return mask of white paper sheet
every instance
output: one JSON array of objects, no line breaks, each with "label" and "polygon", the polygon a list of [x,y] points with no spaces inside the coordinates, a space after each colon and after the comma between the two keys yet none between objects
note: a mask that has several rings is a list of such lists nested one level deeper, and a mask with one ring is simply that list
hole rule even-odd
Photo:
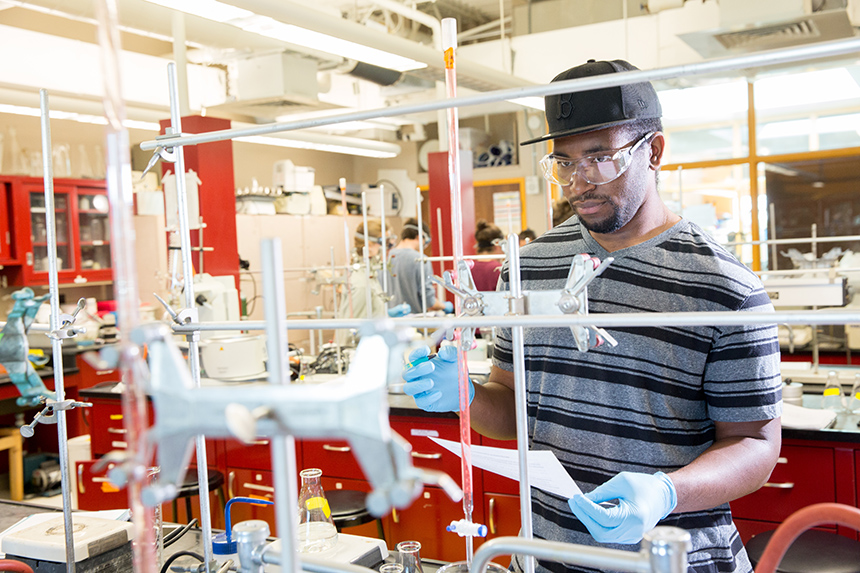
[{"label": "white paper sheet", "polygon": [[[530,485],[550,493],[569,498],[581,493],[580,489],[561,464],[553,452],[549,451],[529,451],[527,455],[528,463],[528,478]],[[474,445],[471,448],[472,465],[479,468],[519,482],[519,467],[517,450]],[[461,447],[459,442],[429,437],[436,443],[459,457],[461,456]]]}]

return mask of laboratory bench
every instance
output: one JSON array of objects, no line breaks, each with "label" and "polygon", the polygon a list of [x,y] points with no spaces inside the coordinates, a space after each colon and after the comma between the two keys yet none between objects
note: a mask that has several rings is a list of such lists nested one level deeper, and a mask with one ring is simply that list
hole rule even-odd
[{"label": "laboratory bench", "polygon": [[[773,529],[792,513],[805,506],[823,502],[835,502],[857,507],[860,500],[860,414],[839,414],[834,427],[822,430],[782,429],[783,442],[779,460],[767,484],[756,492],[731,503],[737,526],[744,541],[757,533]],[[426,486],[419,498],[407,509],[393,511],[381,519],[386,541],[391,548],[399,541],[410,539],[422,542],[422,557],[444,561],[457,561],[464,555],[464,541],[456,535],[445,531],[445,525],[462,517],[462,505],[451,501],[437,486]],[[446,472],[460,484],[460,460],[427,438],[431,436],[459,441],[459,419],[455,413],[429,413],[417,408],[411,398],[402,394],[390,394],[389,398],[391,427],[412,444],[413,463],[417,466]],[[272,499],[274,492],[269,442],[263,438],[251,446],[230,439],[206,440],[209,467],[224,473],[226,497],[245,496]],[[473,520],[488,525],[490,538],[518,534],[520,521],[517,482],[475,468],[473,479],[474,505]],[[297,468],[317,467],[323,470],[323,488],[369,491],[369,485],[345,440],[301,440],[296,441]],[[115,381],[80,390],[81,396],[95,405],[85,413],[92,429],[93,458],[115,449],[117,433],[121,428],[120,394],[114,391]],[[79,495],[79,508],[93,510],[110,508],[109,503],[125,503],[125,492],[104,492],[104,480],[98,480],[83,487],[94,495]],[[238,504],[233,511],[234,522],[250,519],[265,519],[277,535],[272,507]],[[491,440],[472,432],[473,444],[512,448],[516,443]],[[344,531],[352,534],[376,537],[377,525],[372,522]],[[823,526],[819,528],[857,539],[856,531],[836,526]],[[218,500],[214,495],[209,503],[213,510],[213,527],[224,527],[217,512]],[[814,407],[820,396],[804,395],[804,405]],[[188,520],[181,505],[176,521],[183,522]],[[476,539],[476,548],[484,541]]]}]

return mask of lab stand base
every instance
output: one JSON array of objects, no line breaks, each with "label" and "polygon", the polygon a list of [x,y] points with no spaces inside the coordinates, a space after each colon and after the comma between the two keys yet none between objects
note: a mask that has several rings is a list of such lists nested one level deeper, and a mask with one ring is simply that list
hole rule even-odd
[{"label": "lab stand base", "polygon": [[[133,570],[133,558],[131,541],[123,545],[96,556],[77,562],[75,569],[76,573],[115,573]],[[14,559],[25,563],[31,567],[35,573],[67,573],[66,563],[47,561],[7,554],[7,559]]]}]

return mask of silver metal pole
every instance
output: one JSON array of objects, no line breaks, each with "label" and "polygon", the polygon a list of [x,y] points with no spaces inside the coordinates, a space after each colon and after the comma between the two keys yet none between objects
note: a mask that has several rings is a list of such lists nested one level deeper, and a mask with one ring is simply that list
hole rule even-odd
[{"label": "silver metal pole", "polygon": [[[420,188],[416,186],[416,194],[417,218],[420,248],[419,249],[420,253],[424,255],[423,206],[422,208],[423,197]],[[426,312],[427,305],[426,298],[426,271],[424,261],[421,261],[420,266],[421,295],[422,313]],[[426,339],[428,335],[426,327],[424,330],[424,338]]]},{"label": "silver metal pole", "polygon": [[[280,239],[264,239],[261,244],[261,256],[264,269],[263,282],[265,305],[269,383],[275,385],[285,385],[290,383],[290,370],[288,360],[288,347],[287,324],[285,317],[285,298],[281,267],[283,263]],[[297,546],[297,500],[295,446],[294,436],[288,435],[279,435],[271,439],[272,449],[271,454],[274,478],[276,523],[282,542],[282,571],[300,573],[300,563],[293,548]]]},{"label": "silver metal pole", "polygon": [[500,555],[515,554],[526,554],[547,560],[562,563],[584,566],[602,570],[622,571],[634,573],[653,573],[647,553],[596,547],[533,539],[529,540],[516,537],[501,537],[484,542],[477,552],[470,570],[479,573],[484,571],[492,558]]},{"label": "silver metal pole", "polygon": [[387,316],[387,312],[389,306],[388,301],[388,291],[387,252],[388,244],[386,220],[387,215],[385,201],[385,191],[384,184],[380,184],[379,188],[380,192],[381,214],[380,212],[381,220],[381,285],[383,293],[383,308],[386,312],[383,316]]},{"label": "silver metal pole", "polygon": [[[334,309],[334,315],[335,319],[341,318],[339,317],[337,289],[334,283],[332,281],[332,289]],[[339,376],[341,373],[341,353],[340,346],[335,336],[334,341],[336,346],[337,358],[336,362]],[[334,282],[335,274],[335,252],[334,247],[330,247],[330,251],[332,274],[332,280]],[[349,290],[349,283],[347,277],[346,286],[347,290]],[[348,275],[349,270],[347,266],[346,274]],[[346,292],[343,296],[350,296]],[[322,344],[320,344],[320,351],[322,351]],[[351,310],[351,303],[350,305],[350,312]],[[350,316],[349,318],[355,318]]]},{"label": "silver metal pole", "polygon": [[[437,225],[435,234],[437,238],[439,247],[439,251],[440,255],[444,255],[444,237],[442,231],[442,213],[441,208],[437,208],[436,213],[436,221]],[[444,273],[445,269],[445,265],[440,263],[440,274]],[[425,304],[423,311],[426,313],[427,309]]]},{"label": "silver metal pole", "polygon": [[[528,454],[529,444],[528,437],[527,384],[524,351],[524,330],[522,326],[516,326],[511,329],[512,343],[515,398],[516,430],[518,451],[521,528],[520,536],[526,539],[533,539],[532,523],[531,490],[528,474]],[[519,253],[519,240],[516,234],[511,233],[508,237],[507,251],[509,262],[508,270],[511,299],[513,304],[522,297],[521,271]],[[524,556],[525,573],[534,573],[535,562],[533,557]]]},{"label": "silver metal pole", "polygon": [[[860,39],[846,39],[720,58],[693,63],[654,69],[624,72],[556,82],[549,84],[492,91],[474,95],[401,106],[397,106],[298,121],[267,124],[250,128],[218,131],[175,138],[168,143],[174,146],[191,145],[248,136],[269,134],[354,121],[414,114],[454,107],[464,107],[522,98],[592,90],[634,83],[671,79],[685,76],[710,74],[849,54],[860,52]],[[141,150],[152,150],[165,144],[165,140],[151,140],[141,143]]]},{"label": "silver metal pole", "polygon": [[[59,316],[57,241],[53,178],[53,163],[48,94],[47,90],[41,88],[40,95],[42,149],[46,228],[47,234],[48,269],[51,311],[50,319],[51,331],[60,329]],[[65,410],[56,410],[59,455],[64,523],[66,559],[66,568],[69,573],[74,573],[75,569],[74,534],[72,518],[67,422]],[[63,401],[65,397],[63,369],[62,338],[52,338],[52,361],[56,396],[58,401]],[[68,228],[71,228],[71,221],[68,221]]]},{"label": "silver metal pole", "polygon": [[[185,302],[186,309],[196,309],[193,280],[192,248],[189,228],[185,161],[183,148],[177,148],[175,168],[177,200],[177,216],[180,228],[179,233],[181,245]],[[202,534],[202,540],[206,571],[209,572],[212,559],[212,538],[208,483],[209,479],[205,436],[201,434],[196,437],[197,475],[198,479],[198,495],[200,507]],[[179,108],[179,97],[175,64],[171,62],[168,66],[168,74],[170,98],[171,126],[174,133],[181,133],[181,116]],[[189,347],[188,352],[189,368],[196,388],[200,386],[199,335],[193,334],[187,337]],[[196,323],[196,315],[191,321]]]},{"label": "silver metal pole", "polygon": [[[775,211],[775,207],[773,202],[768,204],[769,218],[769,235],[768,240],[771,241],[776,240]],[[771,249],[771,262],[769,266],[772,270],[777,270],[778,266],[777,262],[778,250],[775,243],[770,243]]]},{"label": "silver metal pole", "polygon": [[[639,313],[591,314],[586,316],[568,315],[487,316],[439,317],[408,317],[387,321],[394,327],[430,328],[435,329],[498,327],[511,327],[558,328],[595,325],[606,328],[666,326],[726,326],[772,324],[781,323],[806,325],[860,323],[860,309],[844,310],[762,312],[735,312],[731,311],[709,312]],[[234,322],[210,322],[185,325],[173,325],[174,332],[181,334],[197,331],[265,330],[264,321],[238,321]],[[293,330],[359,328],[368,323],[367,319],[320,319],[289,322],[288,329]]]},{"label": "silver metal pole", "polygon": [[[812,371],[817,374],[819,371],[820,358],[819,349],[819,335],[818,328],[814,325],[812,329]],[[813,223],[811,226],[811,249],[813,261],[817,261],[817,252],[818,248],[817,239],[817,224]],[[813,305],[812,310],[817,310],[817,306]]]},{"label": "silver metal pole", "polygon": [[368,244],[370,239],[368,228],[367,197],[366,192],[362,192],[362,212],[363,222],[364,244],[362,251],[363,260],[365,267],[365,275],[366,281],[365,290],[366,318],[373,318],[372,311],[372,298],[370,285],[371,277],[371,266],[369,254],[369,248]]}]

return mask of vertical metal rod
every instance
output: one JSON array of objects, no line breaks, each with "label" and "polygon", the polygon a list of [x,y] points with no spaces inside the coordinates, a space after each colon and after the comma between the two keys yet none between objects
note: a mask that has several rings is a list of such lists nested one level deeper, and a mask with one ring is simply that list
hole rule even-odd
[{"label": "vertical metal rod", "polygon": [[372,298],[370,285],[371,277],[371,265],[369,253],[369,244],[370,238],[368,228],[368,213],[367,196],[366,192],[362,192],[362,208],[364,243],[362,251],[363,260],[365,267],[365,276],[366,280],[365,289],[366,317],[372,319]]},{"label": "vertical metal rod", "polygon": [[[188,214],[187,191],[185,175],[184,147],[176,148],[176,161],[175,166],[177,201],[177,215],[179,224],[183,271],[183,281],[186,308],[194,309],[196,305],[193,280],[192,250]],[[209,506],[208,467],[205,436],[201,434],[196,437],[197,472],[203,547],[205,570],[209,572],[212,559],[212,538],[210,504]],[[174,133],[181,133],[181,117],[178,102],[179,98],[175,63],[171,62],[168,66],[168,74],[170,98],[171,124]],[[200,386],[199,331],[188,337],[188,358],[190,371],[196,388]]]},{"label": "vertical metal rod", "polygon": [[[283,259],[280,239],[263,239],[261,246],[261,255],[263,270],[264,311],[266,324],[269,383],[275,385],[290,384],[290,371],[288,359],[288,339],[283,278]],[[297,500],[295,446],[294,436],[289,435],[278,435],[271,439],[272,448],[271,453],[274,479],[276,523],[282,543],[282,571],[290,573],[300,573],[300,562],[294,549],[297,545]]]},{"label": "vertical metal rod", "polygon": [[349,238],[350,234],[348,220],[348,209],[346,199],[346,178],[339,178],[339,187],[341,196],[341,200],[343,224],[345,247],[345,252],[346,268],[345,275],[346,293],[349,303],[349,313],[350,317],[354,317],[353,302],[352,293],[350,287],[350,277],[351,273],[350,258],[350,243]]},{"label": "vertical metal rod", "polygon": [[[50,325],[52,332],[59,329],[58,265],[57,254],[56,219],[54,197],[52,148],[48,96],[47,90],[41,88],[40,95],[42,149],[46,225],[47,239],[48,269],[51,311]],[[57,426],[65,538],[66,562],[67,571],[71,573],[75,572],[74,533],[72,519],[67,423],[65,410],[58,410],[53,414],[57,416]],[[57,400],[62,402],[65,398],[63,369],[62,338],[52,338],[52,359],[55,389]],[[67,221],[67,228],[71,229],[71,221]]]},{"label": "vertical metal rod", "polygon": [[[817,374],[819,370],[820,360],[818,326],[812,325],[812,332],[812,366],[813,372]],[[817,250],[818,245],[817,240],[817,224],[813,223],[811,226],[811,251],[814,263],[813,264],[817,267]],[[817,310],[818,306],[811,306],[812,310]]]},{"label": "vertical metal rod", "polygon": [[380,184],[380,199],[382,207],[381,210],[381,235],[382,239],[381,244],[381,282],[382,290],[384,294],[383,299],[383,307],[386,312],[383,316],[387,316],[387,311],[389,306],[388,301],[388,283],[387,260],[388,239],[387,232],[386,219],[387,215],[385,205],[385,189],[384,184]]},{"label": "vertical metal rod", "polygon": [[[416,187],[416,194],[417,218],[420,248],[419,246],[422,257],[420,260],[421,301],[422,307],[421,313],[426,312],[427,305],[426,298],[426,275],[424,255],[424,236],[423,209],[422,205],[423,201],[423,196],[420,187]],[[424,338],[428,338],[428,330],[424,327]],[[440,246],[440,255],[445,255],[442,252]]]},{"label": "vertical metal rod", "polygon": [[[335,318],[339,318],[337,288],[334,282],[336,271],[335,251],[333,246],[330,249],[332,275],[332,287],[334,311]],[[342,374],[341,361],[341,352],[339,343],[337,341],[337,337],[334,338],[336,348],[337,358],[336,362],[339,375]],[[349,288],[348,279],[346,285],[347,291]],[[349,270],[347,265],[346,273],[348,274]],[[322,351],[322,344],[320,344],[320,351]]]},{"label": "vertical metal rod", "polygon": [[[448,175],[450,194],[453,267],[451,275],[455,286],[461,285],[459,273],[463,259],[462,220],[462,207],[459,146],[458,110],[455,106],[447,109],[448,144]],[[471,523],[474,506],[473,487],[473,470],[471,460],[471,428],[469,402],[469,381],[466,350],[461,343],[462,329],[454,329],[454,339],[457,344],[457,352],[459,379],[459,402],[461,455],[461,464],[464,519]],[[442,21],[442,41],[444,53],[446,90],[449,100],[457,97],[456,61],[457,33],[456,19],[445,17]],[[471,564],[473,553],[473,536],[466,536],[466,563]],[[455,297],[455,313],[460,314],[462,302],[459,297]],[[441,224],[437,234],[441,235]]]},{"label": "vertical metal rod", "polygon": [[[135,249],[133,210],[134,200],[130,160],[131,156],[128,131],[123,125],[125,110],[122,94],[119,57],[121,52],[116,0],[102,0],[95,3],[99,24],[98,31],[104,87],[104,105],[107,122],[106,135],[106,177],[110,216],[110,234],[115,298],[117,302],[118,326],[123,333],[130,333],[139,327],[139,301]],[[125,390],[122,395],[123,424],[127,432],[127,453],[134,466],[127,488],[136,542],[133,546],[134,570],[138,573],[156,573],[158,569],[154,523],[154,508],[145,507],[140,496],[147,481],[146,465],[149,461],[143,457],[147,451],[145,430],[148,426],[147,401],[143,381],[140,377],[142,359],[139,347],[132,343],[129,336],[123,336],[119,342],[120,366]]]},{"label": "vertical metal rod", "polygon": [[[776,240],[775,211],[775,207],[773,202],[771,202],[768,207],[769,215],[769,240]],[[769,266],[771,270],[777,270],[778,268],[777,262],[778,252],[778,248],[776,244],[771,244],[771,262]]]},{"label": "vertical metal rod", "polygon": [[[442,231],[442,222],[443,220],[441,208],[436,208],[437,230],[436,235],[439,247],[440,256],[445,256],[444,245],[444,239]],[[443,274],[445,270],[445,262],[440,260],[440,274]],[[422,312],[426,313],[427,309],[425,300]],[[437,288],[437,295],[439,291]]]},{"label": "vertical metal rod", "polygon": [[[529,445],[528,434],[527,394],[524,349],[524,327],[516,326],[511,329],[515,388],[516,428],[518,452],[521,526],[520,538],[533,539],[531,499],[531,491],[528,473],[528,451]],[[519,253],[519,241],[517,235],[511,233],[507,239],[509,285],[512,301],[522,297],[522,289]],[[535,562],[533,556],[524,556],[525,573],[534,573]]]},{"label": "vertical metal rod", "polygon": [[[316,330],[316,334],[318,342],[317,348],[321,349],[323,345],[323,333],[321,329]],[[322,315],[323,307],[321,306],[315,306],[316,315],[317,319],[322,319]],[[311,354],[313,355],[317,354],[312,347]]]}]

